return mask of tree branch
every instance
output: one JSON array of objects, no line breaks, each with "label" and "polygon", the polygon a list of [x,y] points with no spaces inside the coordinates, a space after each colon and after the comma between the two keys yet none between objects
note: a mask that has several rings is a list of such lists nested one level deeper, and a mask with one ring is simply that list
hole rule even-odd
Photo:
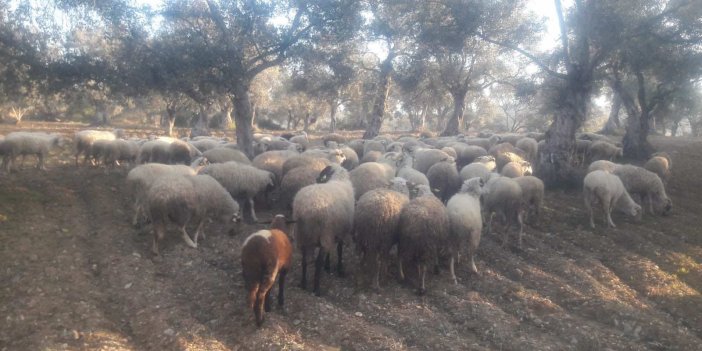
[{"label": "tree branch", "polygon": [[515,45],[503,42],[496,41],[481,34],[477,34],[481,39],[490,43],[510,49],[519,53],[528,58],[532,62],[541,68],[546,73],[554,77],[561,79],[566,79],[567,77],[565,74],[554,71],[534,55],[519,47]]}]

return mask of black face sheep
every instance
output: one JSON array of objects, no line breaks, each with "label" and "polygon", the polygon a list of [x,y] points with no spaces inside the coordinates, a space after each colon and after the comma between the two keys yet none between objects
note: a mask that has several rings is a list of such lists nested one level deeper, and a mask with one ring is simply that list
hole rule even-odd
[{"label": "black face sheep", "polygon": [[211,164],[204,167],[198,172],[201,174],[208,174],[217,180],[231,194],[233,198],[245,201],[250,210],[250,221],[258,221],[255,212],[254,198],[257,194],[269,191],[273,188],[275,181],[275,177],[272,173],[247,165],[236,162],[227,162],[225,163]]},{"label": "black face sheep", "polygon": [[509,230],[512,224],[518,225],[518,248],[521,248],[523,230],[522,207],[522,192],[521,188],[517,182],[510,178],[498,176],[490,179],[487,184],[487,194],[484,195],[484,209],[487,216],[487,233],[491,234],[492,220],[493,214],[498,214],[507,224],[504,229],[503,240],[503,248],[507,243]]},{"label": "black face sheep", "polygon": [[278,304],[281,308],[284,304],[284,292],[285,280],[287,273],[291,267],[292,246],[286,232],[285,217],[278,214],[273,220],[269,229],[256,232],[247,237],[242,246],[241,259],[242,269],[245,286],[248,292],[248,306],[254,313],[257,326],[261,326],[264,320],[264,310],[270,312],[270,292],[277,278],[279,282],[278,297]]},{"label": "black face sheep", "polygon": [[487,151],[480,146],[470,145],[460,142],[456,142],[448,144],[456,150],[456,160],[457,168],[461,169],[465,166],[471,163],[478,157],[487,155]]},{"label": "black face sheep", "polygon": [[516,162],[510,162],[505,165],[501,170],[500,174],[506,177],[513,178],[520,177],[526,175],[530,175],[532,172],[531,164],[527,161],[523,161]]},{"label": "black face sheep", "polygon": [[464,241],[468,243],[468,252],[469,268],[472,273],[479,274],[474,261],[474,257],[480,241],[482,229],[482,222],[480,198],[486,191],[484,188],[485,182],[482,178],[476,177],[465,181],[462,185],[460,192],[451,197],[446,206],[450,225],[449,236],[449,250],[451,254],[450,265],[451,276],[455,283],[457,283],[457,279],[455,274],[454,265],[463,245]]},{"label": "black face sheep", "polygon": [[632,200],[619,177],[601,170],[597,170],[588,173],[584,179],[584,184],[583,189],[585,205],[590,215],[590,226],[595,229],[593,210],[592,205],[598,201],[602,206],[606,226],[616,227],[611,217],[611,212],[615,207],[625,213],[633,217],[637,217],[641,211],[641,207]]},{"label": "black face sheep", "polygon": [[667,184],[670,178],[671,174],[672,163],[670,157],[667,153],[664,152],[659,154],[655,154],[645,163],[643,167],[647,170],[652,172],[656,174],[660,177],[664,184]]},{"label": "black face sheep", "polygon": [[623,153],[623,149],[609,142],[605,141],[593,141],[589,148],[588,152],[589,160],[591,161],[602,160],[606,160],[613,161],[617,158],[622,157]]},{"label": "black face sheep", "polygon": [[333,164],[323,169],[318,178],[318,184],[309,185],[300,190],[295,197],[293,203],[293,219],[296,223],[295,231],[297,245],[302,254],[302,274],[301,287],[305,290],[307,283],[307,256],[314,253],[314,248],[319,248],[315,264],[314,287],[314,293],[319,296],[321,292],[319,286],[321,269],[327,254],[333,249],[336,241],[337,245],[338,272],[343,273],[342,259],[343,243],[350,235],[353,228],[354,208],[354,189],[349,179],[349,174],[341,165]]},{"label": "black face sheep", "polygon": [[394,181],[397,190],[385,189],[376,189],[368,192],[360,197],[356,205],[354,221],[354,239],[357,248],[361,253],[361,266],[365,268],[374,268],[373,277],[373,287],[379,290],[379,277],[382,266],[388,263],[390,249],[398,242],[398,228],[401,211],[409,201],[407,185],[402,182]]},{"label": "black face sheep", "polygon": [[539,178],[532,176],[522,176],[513,179],[517,182],[522,190],[522,205],[525,212],[525,216],[524,220],[529,223],[535,224],[538,221],[540,214],[544,196],[544,183]]},{"label": "black face sheep", "polygon": [[433,192],[444,203],[450,199],[461,187],[461,179],[456,168],[455,162],[446,161],[442,161],[431,166],[427,172],[427,177]]},{"label": "black face sheep", "polygon": [[202,156],[206,158],[209,163],[223,163],[227,162],[234,161],[244,164],[251,165],[251,162],[242,151],[236,150],[230,148],[218,147],[206,151],[202,153]]},{"label": "black face sheep", "polygon": [[641,167],[630,165],[618,165],[612,173],[618,176],[631,196],[636,196],[640,197],[642,202],[648,202],[648,209],[651,214],[659,213],[665,215],[672,209],[672,201],[668,198],[661,180],[656,174]]},{"label": "black face sheep", "polygon": [[[426,293],[425,280],[427,266],[437,264],[440,251],[445,249],[449,231],[449,220],[447,212],[442,202],[431,193],[426,194],[426,189],[423,194],[412,199],[401,211],[399,226],[398,251],[401,279],[404,279],[403,263],[413,264],[417,269],[419,282],[417,291],[420,295]],[[426,188],[426,186],[419,185],[417,189]]]},{"label": "black face sheep", "polygon": [[34,155],[38,158],[36,168],[45,170],[44,160],[52,149],[56,147],[62,147],[64,144],[64,140],[59,134],[49,134],[38,132],[12,132],[5,137],[3,141],[3,164],[6,171],[9,172],[12,170],[12,165],[18,156],[22,156],[22,161],[26,155]]},{"label": "black face sheep", "polygon": [[292,209],[293,200],[298,191],[306,186],[311,185],[316,183],[316,180],[319,174],[324,168],[319,169],[313,166],[300,166],[292,169],[286,173],[281,182],[280,187],[280,202],[286,210]]}]

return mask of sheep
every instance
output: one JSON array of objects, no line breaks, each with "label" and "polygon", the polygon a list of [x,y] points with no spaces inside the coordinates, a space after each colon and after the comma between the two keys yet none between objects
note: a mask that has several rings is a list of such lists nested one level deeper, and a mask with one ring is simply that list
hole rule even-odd
[{"label": "sheep", "polygon": [[401,211],[409,201],[408,191],[406,183],[399,182],[394,178],[393,185],[397,186],[398,191],[384,188],[375,189],[362,195],[356,204],[354,215],[354,224],[353,239],[362,256],[361,261],[361,267],[371,267],[375,268],[373,276],[373,287],[379,290],[379,277],[382,264],[387,264],[391,248],[398,243],[398,228]]},{"label": "sheep", "polygon": [[509,229],[513,223],[519,225],[518,234],[518,248],[521,248],[522,242],[523,227],[522,210],[522,190],[518,183],[510,178],[500,176],[489,179],[487,184],[488,190],[484,197],[484,206],[485,212],[488,217],[487,222],[487,233],[490,234],[492,227],[492,218],[494,213],[498,213],[507,224],[506,228],[504,228],[503,241],[502,247],[506,247]]},{"label": "sheep", "polygon": [[652,172],[656,174],[660,177],[664,184],[667,184],[670,178],[671,174],[672,163],[670,160],[670,156],[664,152],[655,154],[645,163],[643,167],[647,170]]},{"label": "sheep", "polygon": [[497,169],[496,158],[490,155],[485,155],[487,156],[483,156],[477,157],[474,161],[474,163],[481,163],[491,172],[495,171]]},{"label": "sheep", "polygon": [[191,145],[187,142],[180,140],[174,140],[169,144],[168,149],[168,164],[190,164],[194,158],[203,155],[198,149]]},{"label": "sheep", "polygon": [[200,139],[191,141],[190,144],[195,147],[201,152],[203,153],[209,150],[221,147],[224,144],[220,141],[212,138],[202,138]]},{"label": "sheep", "polygon": [[242,164],[234,161],[224,163],[210,164],[200,169],[199,174],[206,174],[211,176],[223,185],[235,199],[245,200],[250,209],[250,221],[258,222],[255,212],[254,197],[261,192],[268,191],[275,185],[275,176],[273,173],[256,168],[252,166]]},{"label": "sheep", "polygon": [[609,142],[605,141],[593,141],[589,148],[588,153],[589,158],[590,162],[598,160],[606,160],[613,161],[617,158],[622,157],[623,153],[623,149]]},{"label": "sheep", "polygon": [[517,142],[521,139],[525,137],[523,134],[511,133],[507,133],[509,134],[503,134],[499,135],[500,139],[501,142],[513,144],[511,145],[516,146]]},{"label": "sheep", "polygon": [[355,196],[353,187],[349,178],[349,172],[339,165],[333,164],[324,169],[320,174],[317,180],[319,184],[315,184],[304,187],[296,194],[293,203],[293,219],[296,223],[295,232],[297,245],[302,254],[302,270],[301,287],[306,290],[307,280],[307,258],[310,251],[318,247],[319,249],[315,263],[314,288],[315,295],[319,296],[321,292],[319,288],[321,268],[326,255],[332,250],[335,241],[337,244],[338,273],[343,275],[342,257],[343,243],[351,233],[353,226]]},{"label": "sheep", "polygon": [[479,146],[485,150],[488,150],[494,145],[500,141],[500,136],[494,135],[489,138],[461,138],[460,141],[469,145]]},{"label": "sheep", "polygon": [[483,164],[478,162],[474,162],[467,165],[463,167],[459,173],[460,177],[463,182],[467,180],[475,177],[479,177],[485,181],[488,179],[490,172],[487,167]]},{"label": "sheep", "polygon": [[168,150],[170,143],[167,141],[158,139],[156,140],[150,140],[141,145],[137,159],[137,163],[142,164],[149,162],[156,163],[168,164],[170,159],[170,155]]},{"label": "sheep", "polygon": [[2,145],[3,163],[5,170],[9,173],[12,169],[12,165],[18,156],[22,156],[22,164],[26,155],[36,155],[37,159],[36,169],[46,170],[44,161],[53,147],[63,147],[64,143],[63,137],[58,134],[49,134],[38,132],[12,132],[5,137]]},{"label": "sheep", "polygon": [[612,173],[617,166],[619,166],[619,165],[613,162],[605,160],[596,160],[598,161],[593,161],[589,166],[587,170],[587,174],[596,170],[601,170],[606,171],[610,173]]},{"label": "sheep", "polygon": [[589,149],[593,141],[587,140],[577,139],[575,142],[575,158],[577,164],[583,164],[587,161],[588,153]]},{"label": "sheep", "polygon": [[525,211],[525,215],[524,222],[535,224],[538,221],[540,214],[544,196],[544,185],[543,181],[536,177],[527,175],[512,179],[519,185],[522,190],[522,207]]},{"label": "sheep", "polygon": [[366,141],[362,139],[355,139],[347,143],[347,146],[354,150],[359,158],[359,159],[363,157],[364,147],[364,145]]},{"label": "sheep", "polygon": [[202,153],[202,156],[207,159],[208,163],[222,163],[231,161],[235,161],[244,164],[251,165],[251,162],[242,151],[236,150],[230,148],[218,147],[206,151]]},{"label": "sheep", "polygon": [[307,155],[298,155],[290,158],[283,163],[281,172],[283,179],[287,173],[293,169],[299,167],[309,167],[315,169],[319,172],[332,163],[325,158],[320,158],[314,157]]},{"label": "sheep", "polygon": [[443,161],[431,166],[427,172],[427,177],[431,187],[437,197],[444,203],[448,201],[461,187],[461,179],[456,168],[455,162]]},{"label": "sheep", "polygon": [[293,168],[284,175],[281,181],[279,202],[287,209],[291,209],[293,200],[297,192],[304,187],[315,183],[318,175],[326,166],[323,166],[320,170],[316,166],[304,166]]},{"label": "sheep", "polygon": [[458,168],[461,169],[465,166],[471,163],[478,157],[487,155],[487,151],[480,146],[470,145],[460,142],[455,142],[448,145],[456,150],[456,163]]},{"label": "sheep", "polygon": [[124,161],[129,162],[130,166],[134,166],[136,163],[136,159],[138,155],[139,147],[136,141],[130,140],[116,139],[112,141],[107,149],[103,159],[106,166],[115,166]]},{"label": "sheep", "polygon": [[665,191],[662,180],[654,173],[647,170],[641,167],[630,165],[618,165],[612,173],[620,178],[626,189],[630,195],[641,197],[642,206],[644,201],[648,202],[648,209],[651,214],[659,213],[665,215],[672,209],[672,202],[668,197]]},{"label": "sheep", "polygon": [[531,175],[532,171],[530,163],[527,161],[523,161],[519,162],[510,162],[505,165],[502,169],[500,173],[501,175],[506,177],[513,178],[520,177],[526,175]]},{"label": "sheep", "polygon": [[404,148],[404,144],[400,142],[392,142],[386,147],[386,151],[389,152],[402,152]]},{"label": "sheep", "polygon": [[498,171],[501,171],[505,165],[511,162],[515,162],[521,164],[526,161],[529,162],[525,156],[522,151],[515,148],[513,151],[504,152],[496,156],[495,160],[496,166]]},{"label": "sheep", "polygon": [[98,165],[102,162],[105,163],[105,157],[109,151],[112,146],[111,145],[114,140],[107,140],[103,139],[94,141],[90,149],[86,151],[85,156],[93,165]]},{"label": "sheep", "polygon": [[349,177],[355,191],[355,199],[357,199],[368,191],[375,189],[387,187],[390,181],[395,175],[395,169],[391,166],[385,163],[375,162],[370,162],[361,164],[353,170],[349,172]]},{"label": "sheep", "polygon": [[75,132],[74,136],[75,162],[76,166],[78,166],[78,159],[81,154],[85,155],[84,164],[87,162],[90,149],[96,140],[113,140],[122,137],[124,133],[120,128],[112,131],[86,130]]},{"label": "sheep", "polygon": [[371,151],[377,151],[381,153],[381,154],[386,152],[386,147],[387,143],[383,140],[367,140],[363,145],[363,154],[362,159]]},{"label": "sheep", "polygon": [[[338,144],[343,144],[347,141],[345,137],[339,134],[335,133],[331,133],[327,134],[322,137],[323,145],[327,146],[327,143],[330,141],[336,142]],[[358,153],[357,149],[356,152]]]},{"label": "sheep", "polygon": [[591,228],[595,228],[593,211],[592,206],[595,202],[599,202],[602,206],[605,221],[605,225],[615,228],[616,226],[611,218],[612,209],[616,207],[623,212],[633,217],[637,217],[641,211],[641,207],[633,201],[619,177],[602,170],[596,170],[587,174],[584,179],[583,189],[585,205],[590,215],[590,224]]},{"label": "sheep", "polygon": [[430,184],[429,180],[426,175],[420,172],[412,167],[413,163],[413,158],[408,154],[402,154],[400,161],[400,165],[396,172],[396,176],[403,178],[410,182],[414,184],[423,184],[429,186]]},{"label": "sheep", "polygon": [[227,224],[238,222],[240,209],[238,202],[235,201],[227,190],[215,179],[208,175],[199,174],[194,176],[190,175],[184,176],[192,182],[196,195],[196,218],[199,219],[196,231],[193,237],[193,242],[197,245],[199,236],[205,237],[203,227],[206,219]]},{"label": "sheep", "polygon": [[377,162],[382,158],[383,154],[383,152],[374,150],[364,152],[364,157],[360,160],[360,164],[371,162]]},{"label": "sheep", "polygon": [[538,148],[538,141],[532,138],[526,137],[517,140],[515,146],[521,150],[523,150],[526,156],[526,159],[531,162],[534,162],[536,159]]},{"label": "sheep", "polygon": [[449,160],[450,156],[444,152],[440,150],[434,149],[416,149],[412,154],[414,158],[413,167],[422,173],[426,174],[430,167],[436,163]]},{"label": "sheep", "polygon": [[156,179],[151,186],[146,196],[146,206],[148,210],[148,216],[153,226],[154,232],[152,247],[152,251],[155,255],[159,255],[158,243],[164,236],[167,223],[173,221],[180,229],[183,239],[188,246],[195,248],[198,246],[191,239],[186,230],[187,225],[193,217],[193,213],[197,205],[197,197],[192,182],[183,176],[177,175],[169,175]]},{"label": "sheep", "polygon": [[297,135],[290,138],[289,141],[296,144],[300,145],[304,151],[309,146],[309,142],[307,133],[303,131],[301,135]]},{"label": "sheep", "polygon": [[500,155],[507,152],[518,153],[517,148],[512,144],[507,142],[503,142],[495,145],[488,149],[488,154],[493,156],[496,158]]},{"label": "sheep", "polygon": [[469,271],[475,274],[479,274],[474,261],[474,257],[480,241],[482,229],[482,222],[480,198],[485,192],[484,186],[485,182],[482,178],[476,177],[467,180],[463,183],[459,192],[451,197],[446,206],[446,210],[449,220],[449,251],[451,252],[450,265],[450,272],[454,283],[457,283],[454,267],[454,263],[458,257],[464,241],[468,241],[468,249]]},{"label": "sheep", "polygon": [[138,166],[129,171],[126,179],[128,191],[134,198],[134,215],[132,221],[132,225],[136,226],[146,210],[144,208],[146,195],[153,182],[160,178],[170,174],[183,175],[194,175],[198,172],[193,168],[182,165],[169,165],[154,163],[150,163]]},{"label": "sheep", "polygon": [[342,166],[348,170],[350,171],[359,165],[359,159],[358,155],[355,150],[347,146],[343,146],[338,149],[344,154],[345,159],[346,160],[342,162]]},{"label": "sheep", "polygon": [[286,232],[285,216],[276,214],[268,230],[260,230],[247,237],[242,246],[241,253],[241,261],[243,277],[248,295],[248,307],[253,311],[257,326],[261,326],[264,321],[264,310],[270,312],[270,292],[277,278],[279,282],[278,295],[278,306],[282,307],[284,303],[284,289],[286,276],[291,267],[292,251],[292,245]]},{"label": "sheep", "polygon": [[446,146],[442,148],[441,147],[441,151],[445,152],[446,154],[450,156],[455,160],[457,157],[457,151],[452,147]]},{"label": "sheep", "polygon": [[273,173],[275,176],[276,184],[279,184],[283,176],[283,166],[286,161],[291,158],[299,155],[298,152],[290,150],[281,150],[279,151],[267,151],[255,157],[252,162],[251,165],[259,169]]},{"label": "sheep", "polygon": [[422,295],[426,292],[425,283],[425,278],[427,265],[437,263],[439,254],[445,247],[449,232],[449,219],[446,209],[440,200],[430,193],[426,194],[426,186],[421,185],[416,188],[423,194],[409,201],[401,211],[399,225],[398,248],[400,278],[404,280],[403,266],[405,262],[416,265],[419,280],[418,289],[418,294]]}]

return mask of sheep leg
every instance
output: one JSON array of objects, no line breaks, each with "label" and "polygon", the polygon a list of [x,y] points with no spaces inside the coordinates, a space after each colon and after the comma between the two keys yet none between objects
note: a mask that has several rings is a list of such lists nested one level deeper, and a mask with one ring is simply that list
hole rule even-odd
[{"label": "sheep leg", "polygon": [[398,257],[398,267],[400,279],[404,281],[405,279],[405,277],[403,269],[403,265],[402,258],[400,257]]},{"label": "sheep leg", "polygon": [[278,306],[282,307],[284,304],[284,294],[285,280],[287,272],[287,270],[285,269],[281,269],[283,270],[280,270],[278,278],[279,282],[278,297]]},{"label": "sheep leg", "polygon": [[330,253],[327,253],[325,257],[324,264],[324,269],[327,273],[331,273],[330,255]]},{"label": "sheep leg", "polygon": [[192,241],[185,228],[185,226],[184,225],[181,229],[181,231],[183,239],[187,245],[193,248],[197,248],[197,244],[196,243]]},{"label": "sheep leg", "polygon": [[254,202],[253,198],[249,198],[248,201],[250,208],[250,213],[252,220],[252,221],[257,222],[258,220],[255,213]]},{"label": "sheep leg", "polygon": [[614,228],[616,227],[611,218],[611,213],[614,206],[614,200],[608,197],[604,197],[602,200],[605,219],[605,226],[608,226]]},{"label": "sheep leg", "polygon": [[302,247],[301,252],[301,258],[302,272],[301,283],[300,285],[301,289],[306,290],[307,282],[306,277],[307,279],[307,263],[308,265],[307,258],[307,248]]},{"label": "sheep leg", "polygon": [[418,271],[418,277],[420,285],[418,291],[418,295],[424,295],[426,292],[425,284],[426,268],[423,264],[419,264],[417,265]]},{"label": "sheep leg", "polygon": [[380,288],[379,285],[379,278],[381,267],[381,263],[380,254],[376,252],[375,256],[375,260],[376,266],[373,284],[374,290],[375,288],[378,292]]},{"label": "sheep leg", "polygon": [[163,225],[159,223],[158,224],[154,224],[154,233],[152,245],[152,252],[157,256],[159,255],[158,242],[159,240],[163,239],[163,238],[165,234],[165,229]]},{"label": "sheep leg", "polygon": [[343,266],[343,262],[342,258],[343,254],[343,241],[339,241],[337,245],[337,273],[339,277],[343,277],[345,276],[345,272]]},{"label": "sheep leg", "polygon": [[487,234],[490,235],[491,233],[492,226],[492,222],[494,214],[495,213],[490,212],[488,215],[487,224]]},{"label": "sheep leg", "polygon": [[202,238],[205,239],[205,235],[202,229],[204,225],[205,220],[203,219],[201,219],[197,227],[196,231],[194,235],[193,242],[197,245],[199,236],[202,235]]},{"label": "sheep leg", "polygon": [[456,278],[454,266],[455,260],[454,255],[452,255],[449,262],[450,271],[451,277],[454,283],[454,284],[458,284],[457,278]]},{"label": "sheep leg", "polygon": [[316,296],[321,296],[320,287],[320,280],[322,267],[326,253],[323,247],[320,247],[318,253],[315,264],[314,285],[313,291]]},{"label": "sheep leg", "polygon": [[518,246],[517,244],[518,249],[522,249],[522,244],[523,230],[524,224],[523,215],[523,211],[518,211],[517,214],[517,221],[519,225],[518,240]]}]

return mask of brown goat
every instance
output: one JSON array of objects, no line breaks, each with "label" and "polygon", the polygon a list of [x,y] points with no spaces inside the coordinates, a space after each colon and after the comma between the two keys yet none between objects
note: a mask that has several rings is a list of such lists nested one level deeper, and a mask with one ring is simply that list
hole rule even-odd
[{"label": "brown goat", "polygon": [[241,260],[245,285],[248,292],[248,306],[253,310],[257,326],[261,326],[264,320],[264,307],[266,312],[270,312],[270,291],[277,277],[279,280],[278,305],[282,307],[284,303],[284,288],[286,275],[291,266],[292,246],[285,231],[286,227],[285,216],[277,215],[273,220],[269,230],[262,230],[252,234],[245,240],[242,246]]}]

